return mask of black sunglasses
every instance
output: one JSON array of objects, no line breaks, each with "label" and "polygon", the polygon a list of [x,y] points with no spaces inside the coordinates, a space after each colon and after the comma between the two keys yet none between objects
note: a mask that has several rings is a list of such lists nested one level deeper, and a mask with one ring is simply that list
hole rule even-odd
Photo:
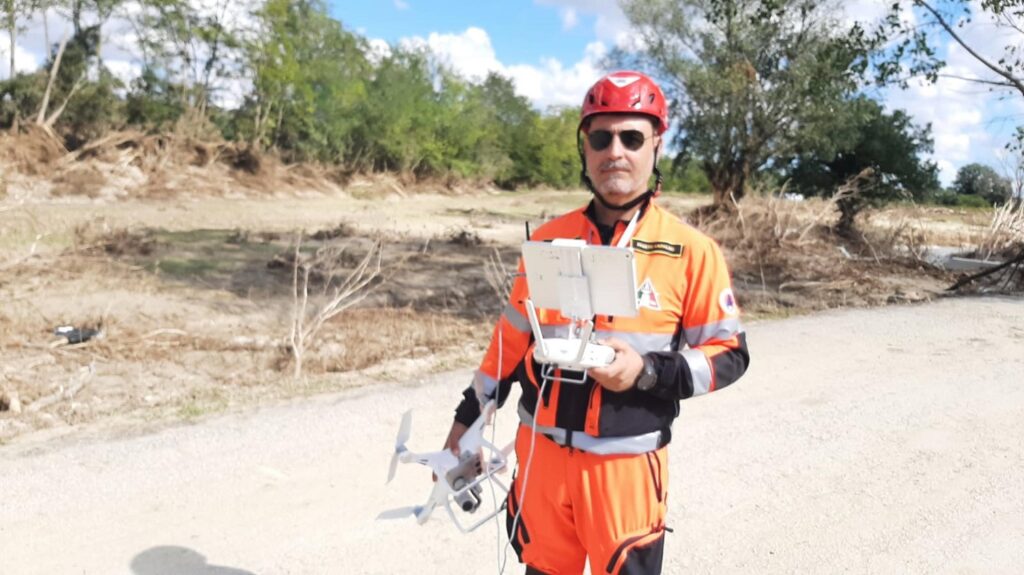
[{"label": "black sunglasses", "polygon": [[[642,131],[630,129],[617,132],[619,138],[623,146],[630,151],[636,151],[640,149],[646,141],[647,137]],[[593,130],[586,135],[590,146],[594,151],[601,151],[607,148],[611,143],[617,133],[606,130]]]}]

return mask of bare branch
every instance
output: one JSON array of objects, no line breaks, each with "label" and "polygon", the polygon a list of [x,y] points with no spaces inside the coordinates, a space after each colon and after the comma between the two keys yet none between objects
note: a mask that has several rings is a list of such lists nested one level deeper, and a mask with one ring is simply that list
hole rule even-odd
[{"label": "bare branch", "polygon": [[52,90],[68,40],[66,31],[63,36],[50,71],[50,75],[40,108],[37,114],[36,123],[38,125],[43,126]]},{"label": "bare branch", "polygon": [[931,13],[941,27],[962,47],[973,57],[979,62],[1007,81],[1011,86],[1024,95],[1024,81],[1013,76],[1009,71],[1000,68],[995,64],[991,62],[975,50],[962,39],[940,13],[927,2],[923,0],[916,0],[917,4],[922,6]]},{"label": "bare branch", "polygon": [[45,122],[42,126],[47,130],[51,130],[53,125],[63,112],[71,99],[82,86],[86,78],[86,73],[83,71],[82,75],[77,80],[62,103]]},{"label": "bare branch", "polygon": [[1006,81],[989,80],[977,78],[973,78],[951,74],[938,74],[938,77],[960,80],[962,81],[1008,88],[1012,88],[1016,86]]},{"label": "bare branch", "polygon": [[70,400],[78,393],[91,378],[95,372],[95,366],[91,362],[89,366],[81,368],[77,376],[72,378],[67,387],[61,385],[56,392],[36,400],[27,407],[27,411],[32,412],[37,412],[50,406],[62,400]]},{"label": "bare branch", "polygon": [[[317,262],[329,266],[335,265],[322,255],[310,262],[301,263],[301,234],[296,242],[293,267],[293,314],[289,339],[294,365],[293,375],[296,380],[301,379],[303,358],[306,350],[316,338],[324,324],[341,313],[362,301],[368,295],[367,288],[381,273],[382,251],[382,244],[380,240],[375,241],[366,255],[341,284],[328,291],[328,299],[324,305],[311,314],[309,310],[309,282],[312,269]],[[329,277],[333,278],[334,268],[328,270]],[[302,267],[302,280],[299,279],[299,267]]]}]

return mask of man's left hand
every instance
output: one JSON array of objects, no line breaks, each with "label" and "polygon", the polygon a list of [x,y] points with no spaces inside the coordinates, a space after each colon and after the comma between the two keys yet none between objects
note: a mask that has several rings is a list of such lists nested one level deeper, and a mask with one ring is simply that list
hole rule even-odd
[{"label": "man's left hand", "polygon": [[599,368],[591,368],[587,373],[600,385],[611,392],[623,392],[634,386],[636,381],[643,369],[643,360],[640,354],[625,342],[614,338],[608,338],[597,343],[613,348],[616,352],[614,361],[610,365]]}]

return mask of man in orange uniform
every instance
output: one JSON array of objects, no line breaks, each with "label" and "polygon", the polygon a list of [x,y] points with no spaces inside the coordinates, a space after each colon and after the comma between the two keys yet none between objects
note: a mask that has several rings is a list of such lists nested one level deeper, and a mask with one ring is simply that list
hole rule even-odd
[{"label": "man in orange uniform", "polygon": [[[533,358],[533,339],[524,303],[528,295],[525,278],[519,274],[481,365],[456,412],[446,446],[457,450],[457,441],[480,413],[481,403],[497,396],[503,402],[513,381],[519,381],[523,390],[518,409],[521,422],[516,440],[518,470],[507,500],[507,525],[511,543],[530,574],[579,574],[589,556],[591,573],[636,574],[661,573],[667,494],[667,448],[680,400],[721,389],[738,379],[748,367],[749,356],[726,264],[717,243],[659,207],[654,200],[662,182],[656,164],[668,122],[666,101],[660,88],[648,77],[636,72],[617,72],[601,78],[585,95],[578,132],[583,179],[595,198],[586,206],[543,224],[530,239],[581,238],[591,244],[631,246],[635,253],[639,314],[635,317],[595,316],[594,323],[600,342],[615,349],[615,361],[606,367],[590,369],[583,384],[543,378],[542,367]],[[567,337],[570,321],[553,310],[538,310],[544,337]],[[651,175],[657,176],[654,191],[647,188]]]}]

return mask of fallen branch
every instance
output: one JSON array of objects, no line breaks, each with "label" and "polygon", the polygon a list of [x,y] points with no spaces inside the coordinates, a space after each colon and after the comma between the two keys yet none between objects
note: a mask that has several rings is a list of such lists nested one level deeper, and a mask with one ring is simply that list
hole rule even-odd
[{"label": "fallen branch", "polygon": [[158,336],[163,335],[188,336],[188,333],[182,330],[170,328],[159,328],[161,329],[154,330],[144,335],[139,338],[141,340],[146,340]]},{"label": "fallen branch", "polygon": [[60,401],[73,399],[74,397],[84,386],[91,378],[95,372],[94,364],[90,363],[87,367],[80,368],[78,375],[71,380],[67,388],[62,386],[54,393],[39,399],[33,402],[27,407],[27,411],[33,413],[38,412]]},{"label": "fallen branch", "polygon": [[83,72],[76,81],[62,103],[46,120],[42,125],[45,130],[52,133],[53,126],[65,110],[67,105],[84,83],[86,76],[85,72]]},{"label": "fallen branch", "polygon": [[118,131],[91,141],[60,159],[60,165],[66,165],[75,161],[84,155],[98,149],[106,147],[117,148],[126,143],[136,141],[142,139],[145,135],[140,132],[134,131]]},{"label": "fallen branch", "polygon": [[29,253],[24,256],[0,264],[0,272],[17,266],[27,261],[35,256],[37,247],[40,240],[43,237],[42,234],[38,234],[29,249]]},{"label": "fallen branch", "polygon": [[954,291],[968,284],[990,275],[995,274],[1007,269],[1009,267],[1024,263],[1024,248],[1022,248],[1018,255],[998,265],[993,267],[960,279],[945,291]]}]

